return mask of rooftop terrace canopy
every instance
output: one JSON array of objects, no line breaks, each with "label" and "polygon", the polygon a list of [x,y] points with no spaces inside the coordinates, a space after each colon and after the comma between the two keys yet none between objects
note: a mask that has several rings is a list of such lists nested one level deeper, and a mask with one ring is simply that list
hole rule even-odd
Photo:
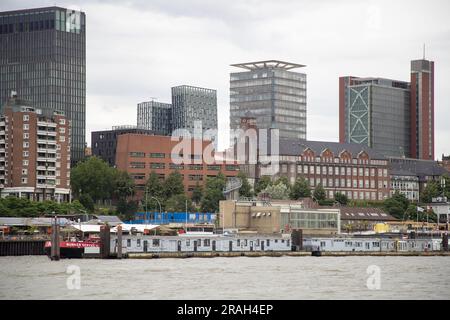
[{"label": "rooftop terrace canopy", "polygon": [[242,68],[249,70],[263,69],[268,68],[277,68],[287,70],[291,69],[296,68],[306,67],[306,65],[297,64],[283,61],[275,60],[268,60],[264,61],[258,61],[245,63],[231,64],[231,66]]}]

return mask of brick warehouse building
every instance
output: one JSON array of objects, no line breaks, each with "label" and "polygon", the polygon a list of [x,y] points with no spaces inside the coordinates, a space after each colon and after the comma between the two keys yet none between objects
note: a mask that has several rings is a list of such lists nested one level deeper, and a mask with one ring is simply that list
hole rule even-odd
[{"label": "brick warehouse building", "polygon": [[[211,141],[189,139],[185,140],[186,146],[190,145],[190,154],[184,150],[176,153],[188,160],[179,165],[178,160],[174,153],[174,147],[180,142],[176,141],[172,141],[170,136],[163,136],[139,134],[122,134],[117,136],[116,161],[116,167],[129,173],[135,182],[138,198],[142,197],[145,184],[149,177],[152,171],[158,174],[161,180],[167,178],[170,173],[177,170],[183,175],[185,191],[190,194],[197,183],[204,185],[207,177],[214,177],[221,171],[227,178],[236,177],[240,169],[236,161],[222,161],[215,157],[212,159],[211,163],[201,155],[207,152],[211,144]],[[194,143],[198,146],[196,151]]]},{"label": "brick warehouse building", "polygon": [[[383,200],[389,197],[389,187],[388,160],[373,150],[358,144],[301,140],[281,139],[279,145],[279,171],[273,178],[284,176],[288,177],[290,183],[294,183],[297,178],[302,176],[308,181],[312,191],[320,182],[326,191],[328,198],[333,198],[337,191],[344,194],[350,199],[361,200]],[[261,175],[261,171],[266,165],[258,163],[256,173],[258,181]]]},{"label": "brick warehouse building", "polygon": [[26,101],[18,99],[16,95],[12,95],[5,106],[0,119],[0,192],[2,197],[11,196],[23,197],[38,201],[48,200],[63,201],[68,201],[70,197],[70,136],[71,132],[70,123],[62,113],[55,111],[52,117],[42,116],[40,109],[35,109]]}]

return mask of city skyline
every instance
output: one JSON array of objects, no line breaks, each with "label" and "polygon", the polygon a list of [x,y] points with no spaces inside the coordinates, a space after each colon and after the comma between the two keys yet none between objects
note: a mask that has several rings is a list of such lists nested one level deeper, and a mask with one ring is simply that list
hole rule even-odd
[{"label": "city skyline", "polygon": [[[55,5],[81,10],[86,13],[89,24],[87,31],[87,143],[91,131],[109,129],[111,125],[136,124],[136,103],[156,97],[159,102],[170,101],[170,94],[165,88],[183,84],[217,89],[219,132],[226,133],[229,127],[229,74],[235,70],[229,65],[236,62],[272,59],[299,62],[307,65],[304,71],[308,76],[308,88],[307,139],[333,141],[339,141],[339,106],[338,86],[339,76],[353,75],[360,76],[369,75],[409,81],[409,60],[422,58],[422,45],[426,44],[426,58],[436,62],[435,89],[435,159],[449,153],[450,143],[446,138],[450,135],[450,129],[445,120],[450,118],[449,99],[445,94],[450,65],[446,55],[450,46],[448,25],[445,14],[448,3],[439,0],[430,4],[401,1],[391,4],[386,1],[361,3],[347,0],[339,4],[298,2],[273,3],[262,1],[245,4],[220,2],[210,5],[202,1],[193,1],[187,6],[177,6],[177,2],[157,2],[147,3],[135,1],[123,6],[119,4],[81,1],[60,1]],[[4,1],[0,10],[7,10],[54,5],[50,0],[37,3],[31,1]],[[225,147],[229,137],[223,133],[219,138],[219,147]],[[112,24],[110,19],[117,16],[122,17]],[[341,19],[342,14],[347,14],[345,21]],[[360,27],[349,30],[355,24]]]}]

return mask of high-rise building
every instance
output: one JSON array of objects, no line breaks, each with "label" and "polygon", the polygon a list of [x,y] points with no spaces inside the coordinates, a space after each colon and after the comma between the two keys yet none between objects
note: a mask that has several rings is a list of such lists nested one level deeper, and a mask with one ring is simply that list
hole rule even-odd
[{"label": "high-rise building", "polygon": [[3,113],[0,117],[0,193],[2,197],[11,196],[22,197],[38,201],[47,200],[68,201],[70,196],[70,123],[61,111],[55,111],[51,117],[44,116],[41,110],[32,107],[28,101],[22,100],[13,95],[4,107]]},{"label": "high-rise building", "polygon": [[379,78],[340,77],[340,142],[358,143],[363,144],[387,156],[410,156],[410,91],[408,82]]},{"label": "high-rise building", "polygon": [[146,102],[138,103],[137,110],[137,126],[144,129],[151,130],[158,133],[162,135],[170,135],[172,131],[172,125],[171,121],[172,117],[172,105],[167,103],[163,103],[154,101],[150,101]]},{"label": "high-rise building", "polygon": [[415,60],[411,61],[411,153],[412,157],[422,159],[434,160],[434,62],[423,59],[421,60]]},{"label": "high-rise building", "polygon": [[259,129],[267,129],[272,128],[279,129],[280,138],[294,138],[306,139],[306,74],[288,71],[292,69],[306,67],[303,65],[273,60],[234,64],[232,66],[249,70],[244,72],[235,72],[230,74],[230,123],[231,129],[238,129],[241,124],[241,118],[250,116],[256,118],[256,123]]},{"label": "high-rise building", "polygon": [[185,129],[189,131],[192,136],[194,133],[195,121],[201,121],[202,128],[202,134],[207,130],[217,130],[218,126],[217,121],[217,95],[216,90],[184,85],[180,86],[172,87],[172,130],[181,129]]},{"label": "high-rise building", "polygon": [[434,61],[423,60],[411,60],[411,82],[398,81],[379,78],[340,77],[339,84],[339,136],[340,142],[350,142],[364,144],[387,156],[396,157],[407,157],[434,160]]},{"label": "high-rise building", "polygon": [[45,7],[41,8],[0,12],[0,107],[6,103],[11,91],[16,91],[20,97],[29,101],[34,108],[42,110],[44,116],[52,116],[54,111],[61,111],[72,121],[72,132],[71,141],[72,145],[71,158],[73,164],[84,157],[85,140],[86,112],[86,78],[85,74],[86,58],[85,31],[85,13],[58,7]]}]

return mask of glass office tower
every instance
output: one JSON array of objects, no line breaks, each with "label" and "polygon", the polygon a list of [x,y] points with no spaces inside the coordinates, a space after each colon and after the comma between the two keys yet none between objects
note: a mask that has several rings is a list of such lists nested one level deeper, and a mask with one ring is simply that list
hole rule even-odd
[{"label": "glass office tower", "polygon": [[280,138],[295,138],[306,139],[306,74],[288,71],[295,68],[306,67],[303,65],[274,60],[235,64],[231,65],[233,66],[249,70],[245,72],[230,73],[230,125],[232,129],[236,129],[240,127],[241,118],[248,117],[256,118],[256,123],[257,127],[266,129],[273,128],[279,129]]},{"label": "glass office tower", "polygon": [[340,142],[346,142],[364,144],[387,156],[410,156],[410,86],[408,82],[379,78],[371,78],[341,77],[341,87],[343,99],[341,109],[342,114],[341,117],[345,117],[341,125]]},{"label": "glass office tower", "polygon": [[203,133],[204,134],[207,129],[217,130],[218,126],[217,121],[217,95],[216,90],[185,85],[172,87],[172,130],[181,129],[185,129],[189,131],[192,136],[194,133],[194,129],[195,121],[201,121]]},{"label": "glass office tower", "polygon": [[171,121],[172,115],[172,105],[167,103],[163,103],[155,101],[149,101],[147,102],[138,103],[137,108],[137,126],[144,129],[151,130],[156,133],[163,135],[170,135],[172,132],[172,125]]},{"label": "glass office tower", "polygon": [[16,91],[19,96],[31,102],[32,106],[42,110],[44,115],[51,116],[54,111],[62,111],[71,122],[71,159],[72,165],[84,157],[86,117],[86,58],[85,29],[85,13],[58,7],[46,7],[44,8],[30,9],[4,12],[0,12],[0,109],[4,106],[12,91]]}]

